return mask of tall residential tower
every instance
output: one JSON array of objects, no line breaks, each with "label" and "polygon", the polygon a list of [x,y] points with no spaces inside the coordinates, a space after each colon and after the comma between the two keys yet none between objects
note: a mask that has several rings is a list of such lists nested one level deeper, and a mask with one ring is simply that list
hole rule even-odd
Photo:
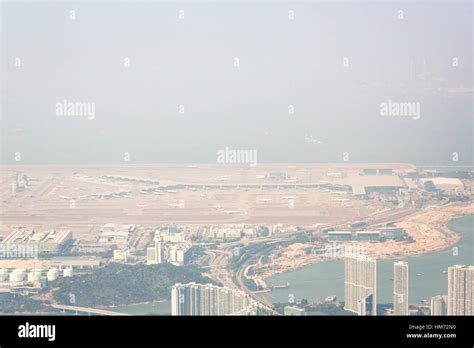
[{"label": "tall residential tower", "polygon": [[376,309],[377,305],[376,298],[376,260],[360,255],[350,255],[345,258],[345,303],[344,308],[349,311],[362,315],[376,315]]},{"label": "tall residential tower", "polygon": [[438,295],[431,298],[430,310],[430,314],[434,316],[439,316],[446,315],[447,313],[447,296],[445,295]]},{"label": "tall residential tower", "polygon": [[448,268],[448,292],[447,315],[474,315],[474,300],[473,296],[474,280],[474,266],[455,265]]},{"label": "tall residential tower", "polygon": [[178,316],[189,315],[193,316],[214,315],[256,315],[258,311],[258,303],[243,292],[225,287],[221,287],[210,284],[203,284],[190,283],[186,284],[176,284],[172,287],[171,294],[171,309],[172,315]]},{"label": "tall residential tower", "polygon": [[393,303],[394,315],[409,315],[408,308],[409,304],[408,299],[408,263],[401,261],[394,263],[393,292]]}]

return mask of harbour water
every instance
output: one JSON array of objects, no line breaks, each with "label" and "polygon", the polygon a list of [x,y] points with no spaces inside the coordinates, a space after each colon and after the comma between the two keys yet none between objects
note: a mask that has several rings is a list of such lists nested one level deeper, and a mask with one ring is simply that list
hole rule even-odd
[{"label": "harbour water", "polygon": [[[409,263],[409,304],[416,304],[438,294],[447,294],[447,267],[456,264],[474,264],[474,214],[453,219],[448,223],[449,228],[462,235],[460,242],[453,248],[438,252],[401,259]],[[285,289],[275,289],[265,295],[273,302],[287,302],[291,295],[297,302],[304,298],[310,301],[320,301],[332,294],[336,295],[339,301],[343,301],[344,295],[344,265],[342,260],[336,260],[307,266],[303,268],[267,279],[267,285],[290,283],[290,287]],[[379,260],[377,264],[377,303],[392,303],[393,269],[393,260]]]}]

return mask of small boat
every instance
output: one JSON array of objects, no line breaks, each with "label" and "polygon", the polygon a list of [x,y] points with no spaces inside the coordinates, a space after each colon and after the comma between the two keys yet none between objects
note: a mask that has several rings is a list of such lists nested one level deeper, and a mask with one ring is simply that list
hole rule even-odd
[{"label": "small boat", "polygon": [[275,285],[269,287],[272,289],[282,289],[289,288],[289,283],[285,283],[287,284]]},{"label": "small boat", "polygon": [[327,297],[326,296],[325,302],[332,302],[336,301],[337,298],[336,295],[331,295]]},{"label": "small boat", "polygon": [[421,273],[417,273],[416,276],[421,276]]}]

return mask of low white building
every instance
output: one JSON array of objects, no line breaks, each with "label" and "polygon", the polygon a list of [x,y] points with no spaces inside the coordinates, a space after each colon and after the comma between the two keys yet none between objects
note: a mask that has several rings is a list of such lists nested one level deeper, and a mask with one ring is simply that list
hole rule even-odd
[{"label": "low white building", "polygon": [[155,237],[157,238],[161,238],[164,242],[173,243],[181,243],[185,242],[185,236],[183,232],[175,233],[166,232],[160,231],[156,231],[155,233]]},{"label": "low white building", "polygon": [[460,179],[456,178],[434,177],[436,178],[425,178],[420,180],[425,184],[425,182],[431,181],[437,189],[447,194],[451,194],[452,195],[456,194],[460,194],[464,192],[464,185]]},{"label": "low white building", "polygon": [[164,262],[162,241],[160,240],[156,240],[154,246],[150,247],[147,248],[147,264],[151,265],[152,264],[160,264]]},{"label": "low white building", "polygon": [[246,225],[220,225],[216,226],[210,226],[204,231],[203,237],[207,239],[239,239],[244,236],[249,237],[255,236],[257,230],[256,226]]},{"label": "low white building", "polygon": [[189,243],[183,243],[185,244],[171,245],[167,250],[168,262],[173,264],[174,265],[179,266],[183,266],[186,262],[186,256],[189,251],[191,248],[191,244]]}]

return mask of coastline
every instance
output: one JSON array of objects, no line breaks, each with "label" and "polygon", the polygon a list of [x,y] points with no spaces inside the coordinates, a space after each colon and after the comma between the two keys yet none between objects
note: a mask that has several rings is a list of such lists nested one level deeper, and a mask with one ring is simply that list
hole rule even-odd
[{"label": "coastline", "polygon": [[[379,260],[395,259],[400,259],[425,255],[445,251],[456,246],[462,240],[462,235],[450,229],[448,225],[451,220],[474,214],[474,204],[453,203],[442,207],[434,206],[426,208],[418,214],[410,217],[406,221],[395,224],[398,227],[404,227],[409,235],[416,240],[414,243],[402,243],[405,246],[412,244],[411,251],[401,253],[397,250],[402,244],[391,241],[383,243],[383,253],[374,250],[374,243],[366,242],[358,242],[357,245],[361,246],[361,250],[370,250],[366,254]],[[344,257],[326,257],[316,256],[311,258],[307,258],[284,268],[261,274],[258,277],[266,282],[269,279],[279,275],[291,272],[316,264],[329,261],[341,260]],[[426,215],[430,215],[434,213],[438,215],[438,219],[432,220],[426,220]],[[428,243],[431,237],[435,237],[433,243]],[[428,250],[422,247],[428,244],[431,248]],[[448,235],[446,237],[440,231],[440,229]],[[416,238],[424,239],[424,242],[418,241]],[[430,221],[428,224],[421,221]],[[448,209],[440,210],[444,208]]]}]

